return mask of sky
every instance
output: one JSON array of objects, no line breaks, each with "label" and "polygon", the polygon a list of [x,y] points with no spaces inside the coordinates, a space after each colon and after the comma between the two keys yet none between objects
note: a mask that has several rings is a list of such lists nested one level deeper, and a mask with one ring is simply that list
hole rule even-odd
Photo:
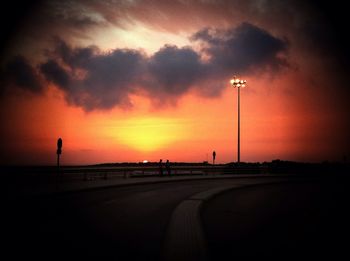
[{"label": "sky", "polygon": [[87,1],[74,0],[66,1],[51,0],[21,3],[21,8],[11,5],[5,10],[10,15],[1,17],[0,76],[0,140],[1,144],[0,165],[56,165],[56,146],[58,137],[63,139],[61,164],[74,165],[113,162],[133,162],[165,160],[191,162],[212,161],[212,152],[216,150],[216,163],[237,162],[237,120],[238,114],[237,89],[229,85],[233,75],[247,80],[247,86],[240,90],[241,146],[241,162],[260,162],[278,159],[308,162],[343,161],[349,159],[349,88],[346,80],[349,66],[349,41],[346,36],[347,17],[342,2],[256,0],[218,1],[213,0]]}]

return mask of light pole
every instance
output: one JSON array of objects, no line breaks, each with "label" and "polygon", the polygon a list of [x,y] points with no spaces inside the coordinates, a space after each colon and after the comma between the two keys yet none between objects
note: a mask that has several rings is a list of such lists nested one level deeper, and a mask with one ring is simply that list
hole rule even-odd
[{"label": "light pole", "polygon": [[237,162],[239,165],[240,161],[240,89],[245,87],[246,85],[246,80],[241,80],[243,79],[236,78],[236,76],[234,76],[233,79],[230,80],[231,85],[235,88],[237,87],[238,91],[238,145],[237,150],[238,148],[237,157]]}]

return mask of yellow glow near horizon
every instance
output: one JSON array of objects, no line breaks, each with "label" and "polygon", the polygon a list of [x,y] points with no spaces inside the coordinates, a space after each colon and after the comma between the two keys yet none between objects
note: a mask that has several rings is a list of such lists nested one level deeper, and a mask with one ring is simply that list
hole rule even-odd
[{"label": "yellow glow near horizon", "polygon": [[139,151],[154,151],[174,143],[179,140],[184,138],[184,128],[182,123],[178,120],[159,118],[134,118],[123,121],[118,128],[114,129],[115,134],[118,140],[122,143]]}]

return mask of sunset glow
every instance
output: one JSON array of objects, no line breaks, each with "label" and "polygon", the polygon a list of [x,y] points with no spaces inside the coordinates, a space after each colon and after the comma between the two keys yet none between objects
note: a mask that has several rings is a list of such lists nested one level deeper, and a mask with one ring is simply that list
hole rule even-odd
[{"label": "sunset glow", "polygon": [[132,118],[120,123],[120,126],[115,128],[111,128],[110,133],[112,137],[115,135],[115,139],[119,142],[128,146],[135,150],[149,152],[158,150],[167,146],[173,146],[176,141],[181,140],[184,136],[184,131],[180,123],[176,121],[167,119],[155,118]]},{"label": "sunset glow", "polygon": [[[345,72],[339,57],[344,57],[337,42],[329,39],[337,32],[328,28],[316,9],[286,1],[282,4],[266,1],[145,1],[95,2],[75,0],[66,5],[59,1],[45,1],[28,14],[29,20],[20,20],[2,51],[1,64],[1,164],[55,164],[56,138],[63,137],[62,164],[70,165],[109,162],[141,162],[146,158],[151,162],[167,157],[174,161],[205,161],[214,149],[217,153],[217,163],[235,162],[237,155],[237,87],[241,89],[241,161],[269,161],[277,158],[302,161],[342,160],[349,157],[348,137],[349,129],[347,110],[348,106]],[[315,28],[308,23],[313,18]]]}]

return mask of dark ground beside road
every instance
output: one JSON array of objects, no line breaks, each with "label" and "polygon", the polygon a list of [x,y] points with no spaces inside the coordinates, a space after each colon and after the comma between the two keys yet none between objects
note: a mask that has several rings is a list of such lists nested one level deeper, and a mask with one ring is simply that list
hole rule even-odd
[{"label": "dark ground beside road", "polygon": [[217,196],[206,203],[201,213],[204,230],[207,238],[209,259],[216,260],[268,259],[291,260],[327,258],[333,260],[348,260],[349,256],[348,247],[350,227],[349,223],[350,219],[349,208],[350,191],[348,179],[336,180],[332,178],[309,182],[292,182],[276,184],[253,186],[233,190]]}]

